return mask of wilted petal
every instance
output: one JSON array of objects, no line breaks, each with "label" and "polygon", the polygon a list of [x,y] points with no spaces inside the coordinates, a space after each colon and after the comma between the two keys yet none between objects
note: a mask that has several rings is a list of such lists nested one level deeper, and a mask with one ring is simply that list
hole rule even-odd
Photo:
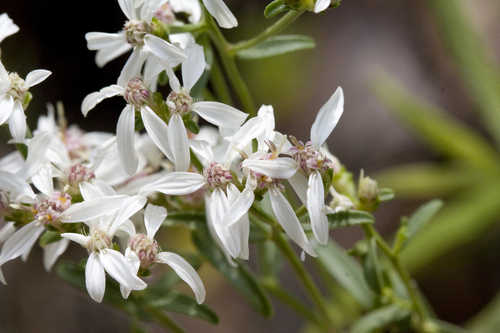
[{"label": "wilted petal", "polygon": [[67,239],[63,239],[49,244],[44,247],[44,266],[47,271],[50,271],[53,266],[59,257],[64,253],[67,248],[69,244],[69,240]]},{"label": "wilted petal", "polygon": [[137,170],[139,161],[135,149],[135,112],[133,106],[127,105],[123,110],[118,120],[117,127],[117,146],[120,159],[126,172],[130,175],[134,175]]},{"label": "wilted petal", "polygon": [[167,216],[167,210],[163,207],[150,204],[145,209],[144,217],[144,221],[147,232],[147,236],[153,239],[156,233]]},{"label": "wilted petal", "polygon": [[2,265],[6,262],[14,259],[22,255],[30,250],[44,229],[44,226],[39,225],[37,221],[33,221],[17,230],[12,236],[8,238],[4,244],[0,253],[0,265]]},{"label": "wilted petal", "polygon": [[203,3],[208,11],[216,20],[219,26],[227,29],[232,28],[238,26],[238,22],[236,18],[224,2],[223,0],[203,0]]},{"label": "wilted petal", "polygon": [[343,112],[344,108],[344,99],[342,87],[338,87],[334,94],[330,98],[320,109],[312,126],[310,135],[311,141],[316,147],[320,147],[326,140],[333,130],[337,124]]},{"label": "wilted petal", "polygon": [[307,207],[310,218],[313,234],[320,244],[326,245],[328,241],[328,220],[324,211],[324,191],[323,182],[320,173],[317,171],[309,175],[307,195]]},{"label": "wilted petal", "polygon": [[287,157],[279,157],[274,159],[269,160],[251,159],[247,159],[242,162],[242,167],[247,168],[253,171],[258,173],[263,174],[272,178],[281,179],[286,179],[292,177],[296,172],[298,166],[295,160],[291,158]]},{"label": "wilted petal", "polygon": [[148,184],[143,187],[140,192],[145,195],[155,192],[160,192],[169,195],[187,195],[195,192],[205,185],[205,178],[200,174],[188,172],[170,172],[165,175],[156,181]]},{"label": "wilted petal", "polygon": [[228,128],[238,128],[244,122],[248,115],[237,109],[228,105],[222,103],[216,102],[197,102],[193,104],[192,109],[202,118],[208,122],[219,127]]},{"label": "wilted petal", "polygon": [[106,282],[104,270],[102,263],[100,262],[98,254],[94,253],[91,253],[87,261],[85,272],[86,287],[90,297],[96,302],[101,303],[105,292],[105,288]]},{"label": "wilted petal", "polygon": [[189,167],[190,163],[190,159],[189,142],[186,129],[183,120],[179,114],[174,114],[171,118],[168,125],[168,142],[174,159],[175,169],[177,171],[187,171]]},{"label": "wilted petal", "polygon": [[155,144],[170,161],[174,161],[173,155],[170,149],[168,138],[168,127],[166,123],[159,117],[155,114],[153,110],[146,106],[147,107],[141,108],[141,117],[143,121],[144,126],[148,134],[151,139]]},{"label": "wilted petal", "polygon": [[270,199],[273,212],[279,223],[283,228],[288,236],[307,253],[312,256],[317,256],[307,237],[293,209],[287,200],[278,189],[273,188],[268,192]]},{"label": "wilted petal", "polygon": [[110,249],[105,249],[99,253],[99,258],[106,272],[114,279],[119,283],[132,290],[142,290],[147,287],[146,283],[136,276],[136,272],[133,272],[134,268],[120,252]]},{"label": "wilted petal", "polygon": [[9,119],[9,129],[15,143],[16,142],[23,142],[25,138],[27,129],[26,118],[22,105],[18,100],[14,104],[14,108],[12,113]]},{"label": "wilted petal", "polygon": [[157,257],[157,261],[168,265],[176,272],[179,277],[183,280],[190,286],[194,293],[197,301],[200,304],[204,302],[206,294],[205,288],[198,274],[190,264],[184,259],[180,256],[174,253],[168,252],[160,252]]},{"label": "wilted petal", "polygon": [[40,70],[35,70],[28,73],[25,80],[24,85],[26,89],[28,89],[36,85],[37,85],[45,80],[52,74],[51,72],[47,70],[39,69]]}]

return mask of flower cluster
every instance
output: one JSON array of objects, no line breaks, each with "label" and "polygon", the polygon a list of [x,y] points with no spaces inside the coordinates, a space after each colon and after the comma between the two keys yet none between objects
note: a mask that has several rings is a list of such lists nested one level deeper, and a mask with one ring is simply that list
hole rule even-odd
[{"label": "flower cluster", "polygon": [[[27,134],[25,111],[31,98],[29,89],[47,78],[51,72],[39,70],[29,73],[24,81],[17,73],[8,73],[0,62],[0,125],[8,121],[13,140],[27,147],[26,159],[19,153],[11,153],[0,160],[0,217],[6,222],[0,233],[0,239],[4,241],[0,254],[0,267],[19,257],[25,258],[41,235],[56,234],[54,238],[44,242],[45,266],[49,270],[72,240],[88,251],[85,274],[86,287],[91,298],[100,303],[105,293],[106,273],[120,284],[123,297],[127,298],[131,291],[147,288],[144,272],[159,263],[167,264],[192,288],[198,302],[204,302],[205,288],[195,269],[178,254],[163,251],[155,236],[168,216],[167,210],[183,207],[203,207],[209,232],[232,266],[237,259],[249,259],[250,209],[267,203],[279,226],[305,253],[316,257],[316,245],[328,243],[328,212],[352,207],[350,199],[337,193],[332,185],[332,178],[340,168],[338,160],[328,152],[325,142],[339,121],[344,109],[344,95],[340,86],[319,111],[311,128],[310,140],[305,143],[276,131],[273,107],[264,104],[253,118],[228,104],[202,100],[194,89],[209,68],[204,47],[197,43],[196,36],[189,33],[170,34],[162,38],[157,32],[159,28],[197,23],[206,15],[198,1],[118,0],[126,19],[123,28],[119,33],[90,32],[86,36],[89,50],[97,50],[96,62],[100,67],[127,51],[133,50],[115,83],[88,95],[80,107],[84,116],[106,98],[122,96],[125,104],[116,126],[116,134],[84,131],[75,126],[68,127],[61,112],[56,120],[54,108],[49,106],[48,115],[40,118],[32,136]],[[222,28],[236,27],[237,21],[222,0],[203,0],[204,6]],[[307,234],[285,191],[292,188],[308,214],[313,235]],[[0,18],[0,40],[18,29],[4,13]],[[164,96],[156,89],[161,75],[168,78],[170,92]],[[331,2],[318,0],[317,9],[323,9]],[[193,204],[194,195],[202,200]],[[199,127],[200,119],[208,125]]]}]

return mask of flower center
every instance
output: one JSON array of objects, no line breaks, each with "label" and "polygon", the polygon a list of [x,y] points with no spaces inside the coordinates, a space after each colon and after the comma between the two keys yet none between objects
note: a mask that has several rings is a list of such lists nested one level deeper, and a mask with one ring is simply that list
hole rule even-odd
[{"label": "flower center", "polygon": [[76,164],[71,167],[69,173],[68,177],[68,181],[69,185],[73,186],[77,186],[79,183],[83,182],[87,182],[95,178],[95,174],[88,168],[85,166],[81,164]]},{"label": "flower center", "polygon": [[155,262],[157,255],[159,251],[159,247],[156,241],[153,239],[148,238],[145,234],[137,234],[129,240],[129,245],[130,249],[136,253],[140,260],[140,264],[142,268],[147,268]]},{"label": "flower center", "polygon": [[125,99],[127,103],[133,105],[137,107],[141,107],[149,102],[151,97],[151,93],[149,89],[145,85],[141,78],[134,78],[128,82],[124,95],[124,99]]},{"label": "flower center", "polygon": [[71,159],[76,159],[84,155],[87,148],[85,144],[83,139],[84,133],[81,129],[76,126],[71,126],[65,130],[62,134],[62,139],[69,153]]},{"label": "flower center", "polygon": [[292,158],[297,162],[302,170],[307,174],[309,174],[315,171],[325,172],[329,169],[334,169],[334,163],[326,156],[315,147],[310,141],[305,144],[295,139],[291,140],[294,145],[290,150],[292,154]]},{"label": "flower center", "polygon": [[164,4],[154,13],[154,17],[164,24],[170,25],[174,23],[175,21],[175,15],[169,3],[168,2]]},{"label": "flower center", "polygon": [[59,221],[58,220],[62,213],[71,206],[71,197],[69,194],[62,192],[54,192],[47,198],[40,201],[36,203],[34,207],[35,219],[41,223],[45,225],[52,224]]},{"label": "flower center", "polygon": [[206,168],[205,168],[203,173],[206,180],[208,184],[211,188],[224,187],[232,181],[232,176],[230,171],[225,168],[220,164],[216,163],[212,163]]},{"label": "flower center", "polygon": [[10,95],[15,99],[21,102],[22,103],[24,102],[25,96],[28,90],[25,88],[24,83],[25,81],[16,73],[9,73],[10,86],[10,90],[6,93]]},{"label": "flower center", "polygon": [[99,229],[91,229],[89,241],[87,245],[87,249],[92,252],[98,252],[103,249],[110,248],[112,244],[110,237],[103,231]]},{"label": "flower center", "polygon": [[133,46],[140,46],[144,45],[144,38],[146,34],[151,32],[151,28],[146,22],[137,20],[130,20],[125,23],[124,28],[125,33],[127,42]]},{"label": "flower center", "polygon": [[167,105],[172,112],[176,112],[182,114],[184,114],[190,111],[193,103],[192,98],[186,91],[182,90],[179,92],[172,91],[167,98]]}]

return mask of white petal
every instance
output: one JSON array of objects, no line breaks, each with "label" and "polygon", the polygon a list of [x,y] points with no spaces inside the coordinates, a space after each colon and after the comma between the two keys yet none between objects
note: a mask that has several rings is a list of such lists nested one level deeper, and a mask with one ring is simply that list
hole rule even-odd
[{"label": "white petal", "polygon": [[192,109],[202,118],[208,122],[219,127],[228,128],[238,128],[245,120],[248,116],[247,114],[235,108],[225,104],[217,102],[212,102],[197,102],[193,104]]},{"label": "white petal", "polygon": [[309,177],[307,195],[307,207],[314,236],[321,245],[326,245],[328,241],[328,221],[323,209],[325,205],[324,200],[324,193],[323,182],[320,173],[317,171],[312,173]]},{"label": "white petal", "polygon": [[99,92],[94,92],[86,96],[83,101],[81,106],[82,114],[86,117],[89,111],[93,109],[96,105],[103,101],[104,99],[123,94],[125,89],[117,85],[112,85],[107,87],[102,88]]},{"label": "white petal", "polygon": [[104,270],[102,263],[100,262],[98,254],[92,252],[87,261],[85,272],[86,283],[86,287],[90,297],[96,302],[101,303],[105,292],[105,288],[106,282]]},{"label": "white petal", "polygon": [[17,142],[23,142],[26,135],[27,128],[26,119],[22,105],[18,100],[14,104],[14,108],[12,113],[9,119],[9,129],[14,141]]},{"label": "white petal", "polygon": [[87,46],[89,50],[97,50],[109,48],[111,47],[114,48],[120,47],[121,45],[126,43],[125,35],[123,32],[117,33],[90,32],[85,34],[85,38],[87,41]]},{"label": "white petal", "polygon": [[173,161],[174,159],[168,143],[168,127],[166,123],[159,117],[147,106],[145,108],[141,108],[141,117],[143,121],[144,126],[148,134],[151,139],[155,144],[169,160]]},{"label": "white petal", "polygon": [[155,235],[163,222],[167,216],[167,210],[163,207],[150,204],[145,209],[144,217],[144,221],[147,232],[147,236],[150,238],[154,238]]},{"label": "white petal", "polygon": [[165,69],[166,72],[169,80],[169,84],[172,90],[176,92],[179,92],[181,88],[180,82],[175,73],[171,68],[167,66]]},{"label": "white petal", "polygon": [[195,192],[205,185],[205,180],[203,176],[199,174],[195,173],[187,172],[171,172],[154,182],[148,184],[141,189],[140,193],[145,194],[149,194],[155,192],[159,192],[163,193],[167,195],[185,195],[190,194]]},{"label": "white petal", "polygon": [[312,256],[317,256],[307,237],[293,209],[287,200],[279,190],[275,189],[268,190],[269,195],[273,212],[279,223],[283,228],[288,236],[307,253]]},{"label": "white petal", "polygon": [[174,114],[171,118],[168,125],[168,142],[174,159],[175,169],[177,171],[187,171],[189,167],[190,163],[190,159],[189,142],[186,129],[183,120],[179,114]]},{"label": "white petal", "polygon": [[7,222],[0,230],[0,244],[2,243],[12,235],[15,231],[16,230],[14,222]]},{"label": "white petal", "polygon": [[136,47],[131,54],[123,68],[117,81],[118,85],[122,87],[126,87],[129,81],[134,78],[140,76],[140,72],[146,58],[145,52],[142,52],[142,48]]},{"label": "white petal", "polygon": [[200,161],[203,165],[207,165],[214,161],[214,154],[212,149],[210,145],[207,141],[201,140],[197,140],[194,139],[190,140],[190,147],[191,149],[196,155],[200,160]]},{"label": "white petal", "polygon": [[0,15],[0,42],[1,42],[7,37],[19,31],[19,27],[12,21],[6,13],[4,13]]},{"label": "white petal", "polygon": [[45,228],[39,225],[38,222],[34,221],[22,227],[15,232],[4,244],[1,251],[0,256],[0,265],[2,265],[6,262],[14,259],[20,256],[29,251]]},{"label": "white petal", "polygon": [[91,237],[76,233],[65,233],[61,234],[61,237],[72,241],[77,243],[83,247],[87,247],[88,241],[91,239],[89,238]]},{"label": "white petal", "polygon": [[52,170],[52,166],[50,165],[45,165],[44,167],[40,168],[38,172],[32,177],[32,182],[35,187],[41,192],[47,195],[51,195],[54,191],[53,180]]},{"label": "white petal", "polygon": [[130,218],[145,206],[147,199],[142,196],[134,196],[132,197],[128,197],[123,203],[121,207],[117,212],[117,214],[109,230],[108,234],[113,236],[116,231],[124,222]]},{"label": "white petal", "polygon": [[0,267],[0,282],[4,284],[5,286],[7,283],[5,277],[2,270],[1,265]]},{"label": "white petal", "polygon": [[135,149],[135,112],[133,106],[127,105],[123,110],[118,120],[117,127],[117,146],[120,159],[126,172],[130,175],[134,175],[137,170],[139,161]]},{"label": "white petal", "polygon": [[238,26],[238,22],[236,18],[224,2],[223,0],[203,0],[203,3],[208,11],[216,20],[219,26],[223,28],[229,29]]},{"label": "white petal", "polygon": [[116,47],[110,47],[102,49],[97,51],[95,58],[95,59],[97,66],[102,68],[104,65],[120,56],[129,51],[132,47],[131,45],[127,43],[122,43],[124,44],[120,44],[120,46]]},{"label": "white petal", "polygon": [[263,174],[272,178],[281,179],[286,179],[292,177],[296,172],[298,166],[295,160],[291,158],[287,157],[280,157],[270,160],[251,159],[251,158],[244,160],[241,167],[248,168],[253,171],[258,173]]},{"label": "white petal", "polygon": [[224,218],[224,225],[230,226],[239,221],[248,211],[252,205],[254,201],[254,195],[253,190],[249,189],[245,189],[240,193],[238,193],[237,197],[232,200],[230,198],[230,204],[228,212]]},{"label": "white petal", "polygon": [[323,11],[329,7],[331,3],[331,0],[316,0],[315,7],[314,6],[314,11],[315,13],[319,13],[319,12]]},{"label": "white petal", "polygon": [[46,271],[50,271],[53,266],[59,257],[64,253],[67,248],[69,244],[69,240],[67,239],[63,239],[56,242],[51,243],[49,244],[44,247],[44,266],[46,270]]},{"label": "white petal", "polygon": [[52,74],[51,72],[47,70],[39,69],[40,70],[35,70],[28,73],[24,83],[25,88],[30,88],[36,85],[37,85],[45,80]]},{"label": "white petal", "polygon": [[230,161],[246,147],[250,144],[253,139],[259,136],[264,132],[265,128],[262,117],[255,117],[250,119],[244,123],[242,127],[231,137],[227,138],[231,143],[226,153],[224,160]]},{"label": "white petal", "polygon": [[174,67],[183,62],[188,58],[185,52],[178,47],[160,38],[150,34],[147,34],[144,39],[145,46],[151,53],[165,63],[166,66],[170,67]]},{"label": "white petal", "polygon": [[122,207],[121,206],[128,196],[120,195],[98,198],[74,204],[62,213],[61,217],[61,221],[68,223],[75,222],[83,222],[98,218],[102,216],[112,214]]},{"label": "white petal", "polygon": [[188,45],[188,47],[185,51],[187,54],[187,58],[182,64],[182,73],[183,85],[189,92],[202,75],[205,69],[206,65],[204,52],[203,47],[193,42],[192,44]]},{"label": "white petal", "polygon": [[122,11],[129,20],[134,19],[136,18],[135,11],[134,0],[118,0],[119,5]]},{"label": "white petal", "polygon": [[0,189],[10,192],[11,196],[18,200],[27,200],[27,198],[33,200],[36,196],[33,191],[29,184],[22,178],[16,175],[9,172],[0,171]]},{"label": "white petal", "polygon": [[0,98],[0,125],[4,124],[9,118],[11,115],[14,109],[14,102],[13,98],[9,95],[6,94],[1,97]]},{"label": "white petal", "polygon": [[105,249],[99,253],[99,257],[104,268],[107,273],[114,279],[119,283],[132,290],[142,290],[147,287],[146,283],[136,276],[136,272],[134,272],[134,268],[130,262],[119,252],[111,249]]},{"label": "white petal", "polygon": [[312,126],[310,135],[312,143],[317,147],[320,147],[326,140],[333,130],[337,124],[343,112],[344,106],[344,99],[342,87],[338,87],[334,94],[330,98],[320,109]]},{"label": "white petal", "polygon": [[176,272],[179,277],[183,280],[190,286],[194,293],[197,301],[200,304],[204,302],[206,294],[205,288],[198,274],[190,264],[184,259],[180,256],[174,253],[168,252],[160,252],[157,257],[157,261],[168,265]]},{"label": "white petal", "polygon": [[305,176],[302,172],[298,171],[292,176],[292,177],[287,179],[290,184],[299,198],[303,204],[306,204],[307,200],[308,179]]},{"label": "white petal", "polygon": [[[140,260],[136,254],[131,249],[127,247],[126,251],[125,252],[125,257],[127,261],[129,261],[130,264],[133,268],[135,272],[136,275],[139,270],[140,266]],[[122,285],[120,285],[120,291],[122,295],[123,298],[126,299],[129,297],[131,291],[132,290]]]}]

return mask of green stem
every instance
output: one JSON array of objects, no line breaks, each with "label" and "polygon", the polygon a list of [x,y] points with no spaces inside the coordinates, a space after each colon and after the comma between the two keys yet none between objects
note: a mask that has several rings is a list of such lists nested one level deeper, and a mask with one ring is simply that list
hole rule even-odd
[{"label": "green stem", "polygon": [[207,26],[205,22],[201,21],[200,23],[194,24],[185,24],[177,26],[173,25],[172,26],[168,26],[168,31],[173,34],[176,33],[183,33],[187,32],[191,33],[198,32],[202,32],[206,30]]},{"label": "green stem", "polygon": [[287,291],[282,288],[274,281],[262,280],[261,285],[270,293],[283,303],[287,305],[292,309],[299,315],[310,322],[315,324],[319,327],[326,325],[320,320],[319,320],[315,313],[308,309],[307,306],[291,295]]},{"label": "green stem", "polygon": [[241,50],[247,49],[265,40],[273,35],[277,34],[283,30],[296,20],[296,19],[305,12],[302,10],[299,11],[291,10],[285,15],[277,21],[272,25],[255,37],[248,40],[239,42],[230,47],[229,51],[233,56],[237,52]]},{"label": "green stem", "polygon": [[230,92],[226,80],[222,71],[220,67],[219,61],[214,56],[211,68],[211,79],[212,87],[219,101],[225,104],[229,104],[229,105],[233,104]]},{"label": "green stem", "polygon": [[170,318],[164,313],[160,310],[152,307],[150,307],[146,308],[147,311],[156,321],[159,324],[164,328],[176,333],[184,333],[185,331],[179,326]]},{"label": "green stem", "polygon": [[407,290],[414,308],[420,320],[420,324],[425,322],[427,316],[425,306],[423,305],[419,296],[419,292],[411,278],[408,272],[403,266],[399,258],[392,250],[382,237],[377,232],[372,225],[363,225],[363,229],[369,238],[374,238],[377,244],[391,262],[396,271],[402,280]]},{"label": "green stem", "polygon": [[209,34],[217,50],[220,57],[228,78],[230,81],[241,103],[244,110],[251,115],[256,115],[256,108],[250,92],[239,71],[233,56],[229,53],[230,44],[228,43],[213,19],[209,14],[205,13],[206,18],[209,30]]}]

